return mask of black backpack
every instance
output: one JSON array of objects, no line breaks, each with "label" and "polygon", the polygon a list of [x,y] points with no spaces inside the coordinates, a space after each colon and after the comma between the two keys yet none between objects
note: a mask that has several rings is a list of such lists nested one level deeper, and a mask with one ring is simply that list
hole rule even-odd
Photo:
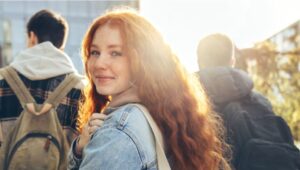
[{"label": "black backpack", "polygon": [[228,143],[232,145],[233,157],[232,164],[236,170],[300,170],[300,154],[299,149],[295,146],[291,132],[286,122],[280,117],[275,115],[273,111],[269,109],[259,102],[249,100],[246,102],[242,100],[241,101],[231,102],[225,106],[221,113],[224,120],[224,124],[227,130],[228,138]]}]

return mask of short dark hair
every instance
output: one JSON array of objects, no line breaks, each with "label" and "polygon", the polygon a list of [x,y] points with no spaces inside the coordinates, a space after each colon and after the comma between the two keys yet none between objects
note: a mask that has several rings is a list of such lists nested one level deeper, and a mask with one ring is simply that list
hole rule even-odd
[{"label": "short dark hair", "polygon": [[52,11],[44,9],[44,10],[39,11],[33,15],[30,19],[27,24],[27,30],[28,36],[32,30],[32,32],[34,32],[37,37],[38,41],[38,43],[43,43],[41,42],[50,41],[55,47],[60,48],[63,46],[68,34],[68,25],[65,19],[61,16]]},{"label": "short dark hair", "polygon": [[234,52],[235,46],[231,40],[230,38],[225,35],[221,34],[212,34],[200,40],[197,50],[198,60],[198,64],[200,68],[207,67],[226,66],[230,66],[231,64],[231,59],[236,56],[234,56]]}]

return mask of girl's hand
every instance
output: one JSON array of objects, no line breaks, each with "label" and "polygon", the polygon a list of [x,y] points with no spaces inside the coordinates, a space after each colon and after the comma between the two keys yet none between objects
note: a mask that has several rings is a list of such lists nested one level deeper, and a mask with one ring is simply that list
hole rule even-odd
[{"label": "girl's hand", "polygon": [[83,149],[87,144],[90,140],[91,135],[95,132],[97,128],[101,127],[104,121],[107,116],[108,115],[106,115],[102,113],[93,113],[90,118],[88,122],[83,126],[82,132],[78,138],[77,140],[75,152],[76,152],[76,155],[80,156],[82,155],[82,151]]},{"label": "girl's hand", "polygon": [[88,124],[88,129],[89,135],[91,135],[95,132],[97,128],[101,127],[103,123],[107,116],[108,115],[106,115],[102,113],[93,113],[90,118]]}]

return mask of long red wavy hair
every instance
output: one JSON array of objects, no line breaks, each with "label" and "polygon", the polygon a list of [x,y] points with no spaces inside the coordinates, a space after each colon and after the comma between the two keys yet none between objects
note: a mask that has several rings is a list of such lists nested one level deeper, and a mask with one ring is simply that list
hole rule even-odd
[{"label": "long red wavy hair", "polygon": [[[89,50],[95,31],[100,27],[106,24],[119,29],[122,35],[124,48],[127,56],[129,56],[131,73],[135,79],[134,82],[138,90],[138,95],[142,102],[148,109],[162,132],[164,139],[166,150],[172,169],[185,170],[205,170],[230,169],[224,157],[224,144],[222,138],[222,129],[219,122],[220,120],[212,111],[206,96],[198,80],[187,72],[176,56],[165,42],[159,32],[143,17],[131,10],[125,9],[110,11],[94,20],[87,32],[83,40],[82,47],[82,53],[86,71],[87,71],[87,61],[89,57]],[[82,104],[79,119],[79,129],[87,122],[90,115],[94,112],[99,112],[103,110],[109,101],[109,96],[103,96],[98,94],[88,72],[87,76],[89,83],[85,90],[85,98]]]}]

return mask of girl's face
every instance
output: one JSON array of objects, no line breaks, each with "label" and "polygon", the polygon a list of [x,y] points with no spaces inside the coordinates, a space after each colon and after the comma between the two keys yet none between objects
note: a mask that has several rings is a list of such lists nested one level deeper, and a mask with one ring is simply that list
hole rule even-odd
[{"label": "girl's face", "polygon": [[89,50],[89,57],[87,63],[88,71],[96,87],[97,92],[102,95],[110,95],[113,99],[117,97],[130,89],[131,85],[131,76],[129,68],[129,61],[128,56],[126,56],[123,50],[123,41],[119,29],[115,27],[111,27],[106,24],[106,25],[99,27],[96,31],[93,38],[91,46]]}]

